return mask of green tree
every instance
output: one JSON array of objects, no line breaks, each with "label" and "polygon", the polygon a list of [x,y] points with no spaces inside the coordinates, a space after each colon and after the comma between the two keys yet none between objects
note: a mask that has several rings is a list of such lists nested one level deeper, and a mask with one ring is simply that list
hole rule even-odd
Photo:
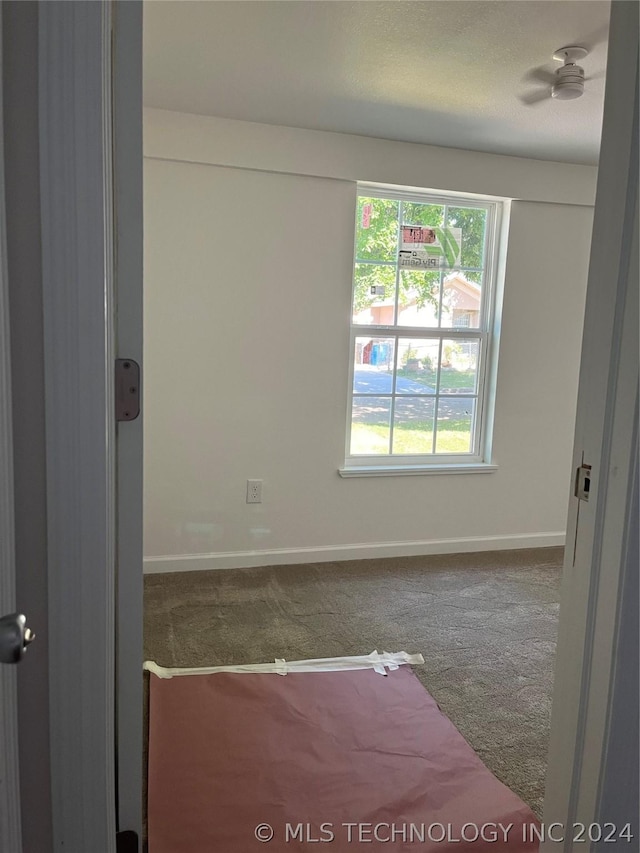
[{"label": "green tree", "polygon": [[[356,225],[356,261],[372,261],[378,263],[356,263],[354,290],[354,314],[375,303],[394,296],[395,282],[395,267],[380,262],[395,263],[398,246],[398,224],[399,202],[387,199],[374,199],[359,198],[358,203]],[[369,228],[362,228],[364,205],[370,205]],[[379,296],[370,294],[373,286],[384,287],[384,294]]]},{"label": "green tree", "polygon": [[[361,197],[358,201],[356,225],[356,261],[354,291],[354,314],[372,305],[395,298],[395,283],[400,216],[403,224],[462,228],[461,267],[474,269],[481,268],[483,259],[486,211],[480,208],[448,207],[446,224],[444,220],[445,209],[442,205],[386,199]],[[399,304],[403,305],[415,298],[419,309],[430,303],[437,307],[439,299],[440,271],[400,270]],[[363,214],[365,205],[369,205],[368,227],[363,227]],[[382,294],[372,294],[371,290],[373,286],[384,289]]]},{"label": "green tree", "polygon": [[[394,200],[373,198],[359,198],[356,228],[356,256],[358,260],[385,261],[395,261],[398,247],[398,226],[399,202]],[[366,204],[371,205],[371,211],[368,228],[362,228],[363,216],[363,210]]]},{"label": "green tree", "polygon": [[[461,228],[462,234],[461,267],[476,269],[482,268],[483,262],[486,215],[486,210],[479,208],[465,208],[461,207],[455,208],[449,207],[447,226]],[[469,278],[474,278],[471,273]]]}]

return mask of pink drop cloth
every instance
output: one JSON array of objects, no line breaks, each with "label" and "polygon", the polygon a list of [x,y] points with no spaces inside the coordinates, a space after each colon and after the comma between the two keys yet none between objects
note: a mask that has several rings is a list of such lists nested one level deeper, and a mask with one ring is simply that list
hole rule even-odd
[{"label": "pink drop cloth", "polygon": [[292,853],[296,851],[415,853],[533,853],[537,848],[529,829],[539,823],[527,805],[492,775],[407,666],[383,676],[372,670],[278,674],[215,673],[162,679],[150,674],[150,708],[148,818],[149,853]]}]

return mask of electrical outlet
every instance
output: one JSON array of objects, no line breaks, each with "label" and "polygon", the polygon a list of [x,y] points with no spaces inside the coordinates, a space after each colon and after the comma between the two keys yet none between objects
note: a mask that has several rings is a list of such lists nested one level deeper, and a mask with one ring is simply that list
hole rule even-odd
[{"label": "electrical outlet", "polygon": [[247,504],[256,504],[262,502],[262,489],[263,481],[258,479],[249,479],[247,482],[247,489],[246,500]]}]

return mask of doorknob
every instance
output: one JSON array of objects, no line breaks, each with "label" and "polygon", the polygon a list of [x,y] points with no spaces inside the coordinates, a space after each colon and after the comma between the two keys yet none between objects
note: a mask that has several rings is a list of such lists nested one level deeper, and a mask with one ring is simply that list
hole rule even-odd
[{"label": "doorknob", "polygon": [[36,636],[26,625],[26,617],[22,614],[14,613],[0,617],[0,663],[14,664],[21,661],[27,648]]}]

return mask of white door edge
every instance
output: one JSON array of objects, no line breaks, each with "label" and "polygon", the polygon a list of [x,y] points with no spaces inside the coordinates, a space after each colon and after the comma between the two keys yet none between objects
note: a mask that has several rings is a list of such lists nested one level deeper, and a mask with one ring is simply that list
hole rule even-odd
[{"label": "white door edge", "polygon": [[[116,460],[117,568],[116,599],[116,688],[117,748],[117,824],[120,831],[135,831],[142,840],[143,665],[143,493],[143,409],[136,420],[117,424]],[[113,197],[116,248],[115,271],[115,298],[118,310],[110,316],[117,358],[135,360],[140,366],[144,393],[142,306],[143,246],[142,63],[142,2],[129,0],[115,5],[113,25]]]},{"label": "white door edge", "polygon": [[115,850],[115,568],[113,368],[110,315],[113,303],[112,246],[109,211],[110,121],[111,3],[39,3],[39,84],[44,337],[47,488],[51,774],[54,849],[111,853]]},{"label": "white door edge", "polygon": [[[0,74],[0,616],[16,610],[13,452],[11,388],[9,309],[4,172],[4,141],[2,77]],[[18,742],[17,671],[15,666],[0,664],[0,849],[9,853],[19,853],[22,849]],[[0,7],[0,53],[2,41],[2,11]]]}]

